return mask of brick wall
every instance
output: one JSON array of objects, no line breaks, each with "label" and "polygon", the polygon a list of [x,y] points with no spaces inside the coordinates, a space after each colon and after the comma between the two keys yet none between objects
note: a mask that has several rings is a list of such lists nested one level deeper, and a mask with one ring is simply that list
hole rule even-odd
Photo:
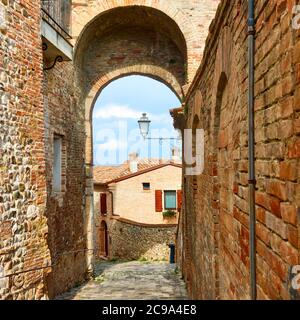
[{"label": "brick wall", "polygon": [[[49,233],[47,237],[53,263],[53,270],[47,279],[50,291],[49,292],[50,297],[60,294],[85,279],[88,269],[86,261],[87,249],[87,238],[85,202],[85,189],[86,185],[85,176],[84,156],[85,130],[80,101],[80,87],[75,86],[76,76],[72,62],[64,62],[56,65],[54,69],[44,72],[43,94],[44,98],[46,148],[47,206],[46,214],[48,221]],[[62,192],[56,194],[53,189],[53,148],[54,134],[62,137]]]},{"label": "brick wall", "polygon": [[[249,299],[249,226],[248,203],[247,96],[247,1],[230,1],[224,0],[218,10],[207,41],[202,63],[187,98],[187,127],[192,129],[195,116],[199,118],[198,128],[205,129],[205,170],[201,176],[185,178],[185,211],[180,220],[179,242],[183,251],[178,253],[186,279],[191,272],[194,278],[188,284],[190,294],[192,298]],[[297,1],[261,1],[256,1],[257,34],[256,39],[255,114],[256,160],[257,182],[256,202],[257,218],[257,255],[258,299],[291,299],[297,297],[290,284],[290,270],[293,265],[299,264],[299,142],[299,32],[291,29],[292,7]]]},{"label": "brick wall", "polygon": [[40,35],[40,1],[35,0],[27,1],[11,1],[1,0],[0,5],[0,299],[41,299],[47,297],[47,288],[43,278],[52,270],[46,266],[52,265],[47,243],[48,227],[45,215],[46,198],[44,122],[42,91],[42,53]]},{"label": "brick wall", "polygon": [[[187,43],[188,59],[187,67],[189,83],[192,80],[195,73],[201,60],[205,40],[208,33],[208,26],[215,13],[219,0],[200,0],[196,1],[172,0],[173,1],[157,0],[150,1],[144,0],[123,0],[118,2],[111,0],[93,0],[95,1],[80,0],[73,3],[72,18],[72,33],[74,37],[74,44],[77,39],[81,40],[86,36],[85,32],[91,25],[91,21],[94,23],[99,17],[103,16],[108,12],[113,13],[114,9],[120,9],[129,8],[134,10],[155,9],[157,12],[151,11],[147,14],[141,13],[135,16],[133,21],[136,23],[142,16],[145,21],[155,18],[159,13],[164,15],[164,21],[168,16],[170,20],[169,25],[175,23],[180,29]],[[124,22],[131,24],[129,20],[133,19],[124,15],[118,21],[117,25],[121,25]],[[108,25],[111,19],[106,19],[104,23],[100,24],[100,29]],[[174,28],[172,27],[172,37],[173,41],[177,36]],[[156,25],[157,30],[163,31],[161,22]]]}]

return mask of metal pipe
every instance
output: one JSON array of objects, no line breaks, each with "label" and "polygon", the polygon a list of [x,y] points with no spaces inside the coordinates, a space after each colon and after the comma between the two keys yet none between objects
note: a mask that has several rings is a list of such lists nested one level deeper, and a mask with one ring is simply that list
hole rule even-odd
[{"label": "metal pipe", "polygon": [[256,222],[255,199],[255,189],[256,185],[255,168],[255,136],[254,129],[255,131],[254,116],[254,99],[255,67],[255,0],[248,0],[249,9],[248,26],[248,62],[249,70],[248,77],[249,81],[248,94],[248,140],[249,174],[249,198],[250,236],[249,242],[250,242],[249,254],[250,258],[250,296],[253,301],[257,299],[256,270]]}]

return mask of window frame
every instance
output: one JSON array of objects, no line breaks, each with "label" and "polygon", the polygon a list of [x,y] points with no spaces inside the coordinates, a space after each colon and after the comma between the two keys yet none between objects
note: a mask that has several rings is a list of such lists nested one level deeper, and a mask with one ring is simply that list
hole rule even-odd
[{"label": "window frame", "polygon": [[[164,209],[167,210],[175,210],[173,211],[177,210],[177,191],[175,190],[164,190]],[[168,193],[173,193],[175,197],[175,207],[171,208],[167,207],[166,204],[166,198]]]},{"label": "window frame", "polygon": [[[142,183],[143,189],[143,191],[150,191],[151,189],[151,183],[149,182],[144,182]],[[148,188],[144,186],[146,185],[145,184],[149,185],[149,187]]]}]

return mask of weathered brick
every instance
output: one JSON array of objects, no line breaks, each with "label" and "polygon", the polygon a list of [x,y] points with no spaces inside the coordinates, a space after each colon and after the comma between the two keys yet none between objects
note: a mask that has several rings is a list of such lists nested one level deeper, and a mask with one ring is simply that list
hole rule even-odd
[{"label": "weathered brick", "polygon": [[298,251],[292,246],[287,242],[283,241],[280,246],[280,251],[282,259],[292,266],[300,264],[299,263],[299,258]]},{"label": "weathered brick", "polygon": [[286,118],[290,117],[293,113],[294,111],[293,104],[294,102],[293,97],[289,97],[289,98],[283,100],[280,105],[281,109],[281,116],[282,118]]},{"label": "weathered brick", "polygon": [[299,249],[299,240],[298,231],[297,227],[291,226],[293,225],[288,225],[288,240],[291,245]]},{"label": "weathered brick", "polygon": [[[50,264],[50,253],[47,238],[48,222],[46,218],[47,190],[45,168],[45,145],[44,140],[45,134],[43,100],[42,90],[43,86],[41,39],[40,28],[41,19],[40,8],[40,1],[29,1],[15,2],[1,1],[0,6],[0,135],[0,257],[0,274],[4,268],[6,274],[14,274],[17,270],[21,275],[0,280],[0,299],[16,299],[22,297],[28,299],[47,298],[47,290],[46,277],[51,271],[51,267],[43,273],[36,269]],[[32,272],[27,272],[27,257],[30,257]],[[20,17],[21,5],[24,14]],[[42,294],[38,294],[39,288]]]},{"label": "weathered brick", "polygon": [[280,163],[280,178],[284,180],[289,180],[294,181],[297,179],[298,175],[298,167],[296,162],[294,161],[284,161]]},{"label": "weathered brick", "polygon": [[295,140],[289,142],[288,147],[288,157],[292,159],[300,157],[300,138],[296,138]]},{"label": "weathered brick", "polygon": [[297,211],[295,206],[293,205],[288,204],[284,203],[281,203],[281,215],[284,221],[293,225],[297,225]]},{"label": "weathered brick", "polygon": [[272,180],[267,182],[266,191],[270,194],[275,196],[284,201],[287,200],[287,196],[286,187],[285,183],[276,180]]},{"label": "weathered brick", "polygon": [[299,111],[300,109],[300,86],[296,88],[294,95],[294,109],[297,111]]}]

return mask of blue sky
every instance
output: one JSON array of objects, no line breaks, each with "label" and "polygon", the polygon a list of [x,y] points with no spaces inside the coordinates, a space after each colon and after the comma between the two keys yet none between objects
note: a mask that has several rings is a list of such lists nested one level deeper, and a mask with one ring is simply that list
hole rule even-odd
[{"label": "blue sky", "polygon": [[[160,82],[144,76],[129,76],[114,81],[103,90],[97,100],[93,113],[94,155],[94,161],[95,165],[116,165],[122,163],[128,159],[128,154],[132,152],[137,152],[141,158],[159,158],[159,141],[144,141],[140,134],[137,121],[141,117],[143,112],[146,112],[151,121],[150,130],[151,137],[178,137],[178,132],[175,131],[172,125],[173,121],[169,113],[169,109],[179,107],[180,102],[174,93],[165,85]],[[179,142],[164,141],[163,146],[163,158],[170,158],[171,145],[180,146]]]}]

